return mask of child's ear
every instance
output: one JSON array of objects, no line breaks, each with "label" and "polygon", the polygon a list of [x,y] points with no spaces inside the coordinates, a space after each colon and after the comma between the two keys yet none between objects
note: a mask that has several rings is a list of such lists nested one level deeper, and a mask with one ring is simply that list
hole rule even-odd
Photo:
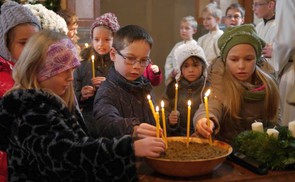
[{"label": "child's ear", "polygon": [[110,54],[109,52],[110,56],[110,58],[114,63],[116,56],[116,50],[112,47],[110,50]]}]

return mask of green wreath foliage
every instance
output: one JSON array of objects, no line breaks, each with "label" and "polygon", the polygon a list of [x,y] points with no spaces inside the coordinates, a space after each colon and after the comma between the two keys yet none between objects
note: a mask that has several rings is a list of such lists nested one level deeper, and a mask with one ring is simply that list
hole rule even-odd
[{"label": "green wreath foliage", "polygon": [[233,146],[237,151],[241,152],[250,157],[256,160],[265,164],[269,168],[273,170],[284,170],[295,169],[295,138],[291,134],[286,126],[283,126],[275,128],[279,131],[279,135],[278,139],[267,135],[267,133],[256,132],[252,131],[245,131],[241,133],[234,139]]}]

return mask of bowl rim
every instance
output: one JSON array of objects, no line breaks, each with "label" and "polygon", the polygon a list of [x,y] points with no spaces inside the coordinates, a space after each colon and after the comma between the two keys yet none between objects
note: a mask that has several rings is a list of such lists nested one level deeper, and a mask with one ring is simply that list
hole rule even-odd
[{"label": "bowl rim", "polygon": [[[192,163],[204,161],[208,161],[215,160],[219,159],[224,158],[231,154],[233,150],[232,146],[224,142],[217,140],[213,140],[213,145],[215,145],[219,144],[224,148],[228,149],[228,151],[226,154],[216,157],[207,159],[203,159],[187,160],[176,160],[166,159],[155,157],[144,157],[147,159],[160,161],[178,162],[183,162]],[[209,141],[210,140],[196,137],[190,137],[190,142],[195,141],[197,141],[197,143],[209,143]],[[167,137],[167,140],[173,141],[177,141],[184,142],[184,138],[186,141],[186,137],[178,136],[176,137]]]}]

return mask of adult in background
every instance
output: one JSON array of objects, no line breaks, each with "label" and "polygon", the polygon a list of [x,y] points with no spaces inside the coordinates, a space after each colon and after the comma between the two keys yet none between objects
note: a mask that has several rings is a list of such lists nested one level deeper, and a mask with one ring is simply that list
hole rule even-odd
[{"label": "adult in background", "polygon": [[274,61],[278,64],[280,81],[279,88],[280,89],[282,122],[283,125],[288,125],[288,122],[295,120],[295,107],[288,104],[288,102],[295,104],[295,94],[294,90],[295,84],[295,72],[293,67],[295,56],[295,38],[294,34],[295,30],[295,25],[294,21],[289,21],[295,19],[295,0],[277,0],[276,13],[276,17],[275,22],[276,26],[274,34],[274,41],[275,43],[273,47],[273,57]]}]

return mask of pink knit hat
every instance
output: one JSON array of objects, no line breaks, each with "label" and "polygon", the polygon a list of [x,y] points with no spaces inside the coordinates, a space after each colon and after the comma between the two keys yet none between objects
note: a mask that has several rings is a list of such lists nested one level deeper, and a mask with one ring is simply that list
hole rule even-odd
[{"label": "pink knit hat", "polygon": [[69,69],[78,67],[80,64],[80,62],[78,58],[78,54],[75,46],[70,39],[63,39],[57,42],[56,42],[49,46],[45,60],[45,64],[41,66],[41,67],[38,74],[38,81],[40,82],[50,78],[56,75]]},{"label": "pink knit hat", "polygon": [[120,26],[118,22],[117,18],[114,13],[106,13],[100,16],[101,17],[96,18],[95,22],[92,23],[94,24],[92,24],[90,33],[91,35],[91,40],[93,36],[93,30],[95,27],[102,26],[109,28],[112,32],[116,32],[120,27]]}]

